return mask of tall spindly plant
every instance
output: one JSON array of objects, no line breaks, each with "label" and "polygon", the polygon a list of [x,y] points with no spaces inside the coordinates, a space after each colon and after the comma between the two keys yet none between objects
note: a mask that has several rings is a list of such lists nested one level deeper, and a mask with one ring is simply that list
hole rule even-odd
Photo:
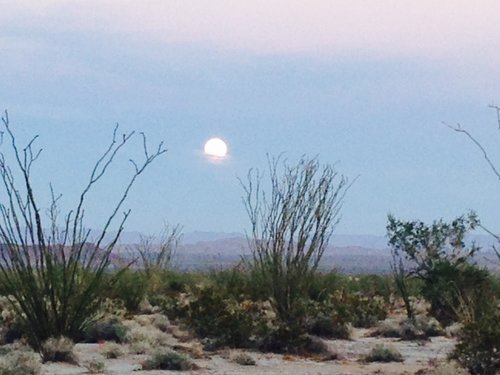
[{"label": "tall spindly plant", "polygon": [[[120,136],[116,125],[110,143],[94,165],[88,180],[81,193],[75,208],[60,219],[59,198],[52,190],[52,199],[47,215],[42,215],[32,178],[31,171],[42,150],[35,148],[36,135],[23,149],[18,146],[15,136],[6,111],[2,121],[4,139],[0,151],[0,180],[3,190],[0,206],[0,271],[9,300],[23,324],[31,344],[36,349],[41,350],[42,343],[50,337],[66,336],[78,340],[87,325],[94,319],[103,298],[103,287],[105,272],[110,264],[111,253],[123,229],[124,224],[130,213],[129,209],[119,218],[119,212],[136,180],[155,159],[166,152],[161,142],[152,153],[148,149],[145,136],[141,132],[144,157],[141,162],[132,160],[133,170],[115,205],[97,236],[91,236],[91,231],[84,227],[84,209],[87,196],[92,189],[104,176],[117,156],[134,135],[134,131]],[[107,233],[117,221],[118,230],[111,240],[105,241]],[[9,154],[14,160],[8,160]]]},{"label": "tall spindly plant", "polygon": [[245,193],[244,202],[251,224],[250,244],[252,252],[252,267],[255,274],[259,275],[270,293],[278,316],[287,325],[299,326],[304,317],[303,304],[315,273],[335,227],[339,220],[343,199],[348,186],[347,179],[336,171],[332,165],[321,166],[318,160],[302,157],[296,165],[290,165],[280,158],[268,159],[268,186],[262,185],[264,174],[257,170],[249,170],[246,183],[242,182]]}]

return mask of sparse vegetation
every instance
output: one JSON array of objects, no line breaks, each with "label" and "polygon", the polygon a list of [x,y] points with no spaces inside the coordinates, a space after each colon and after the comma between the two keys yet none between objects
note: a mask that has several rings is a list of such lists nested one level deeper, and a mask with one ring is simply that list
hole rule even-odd
[{"label": "sparse vegetation", "polygon": [[500,300],[498,296],[490,295],[483,295],[481,299],[472,301],[464,298],[461,309],[459,313],[463,327],[458,334],[459,341],[452,355],[452,357],[465,367],[472,375],[496,375],[500,370]]},{"label": "sparse vegetation", "polygon": [[37,375],[41,373],[41,367],[40,356],[32,351],[21,348],[17,350],[8,352],[0,357],[0,375]]},{"label": "sparse vegetation", "polygon": [[85,365],[90,374],[101,374],[105,372],[106,367],[104,362],[94,359]]},{"label": "sparse vegetation", "polygon": [[[436,221],[431,226],[418,221],[404,222],[389,216],[388,232],[393,254],[392,275],[344,275],[335,271],[319,273],[318,266],[338,218],[348,181],[329,166],[321,167],[317,160],[304,158],[294,167],[279,159],[269,161],[271,191],[266,196],[262,189],[262,174],[250,171],[245,189],[245,205],[253,228],[250,237],[251,257],[230,268],[215,268],[208,272],[179,272],[170,267],[180,235],[180,227],[173,227],[161,240],[158,249],[151,238],[144,238],[138,250],[141,261],[132,268],[110,269],[110,253],[120,233],[104,248],[102,236],[95,244],[88,241],[89,232],[84,231],[81,212],[87,193],[106,171],[117,153],[132,135],[127,135],[120,142],[115,132],[110,147],[97,163],[76,210],[63,221],[64,230],[57,227],[58,197],[53,195],[49,216],[50,231],[42,228],[30,178],[30,168],[38,157],[32,142],[20,152],[6,119],[3,124],[11,140],[17,166],[27,182],[21,189],[16,186],[5,152],[0,154],[0,176],[5,185],[7,202],[0,205],[0,240],[6,244],[0,262],[0,345],[24,338],[41,355],[43,361],[76,363],[73,342],[99,343],[99,352],[108,360],[124,355],[124,342],[128,353],[150,356],[141,364],[144,370],[191,370],[197,367],[186,353],[201,359],[188,346],[170,346],[172,335],[182,342],[198,337],[198,351],[225,348],[250,348],[268,352],[305,355],[326,359],[337,358],[325,339],[350,339],[355,328],[370,328],[370,334],[407,340],[423,340],[446,332],[442,325],[460,322],[455,333],[458,342],[452,357],[472,374],[494,375],[499,369],[499,283],[486,270],[478,268],[471,260],[478,249],[464,244],[464,235],[480,224],[473,213],[450,222]],[[7,352],[0,359],[0,375],[39,374],[41,365],[32,351]],[[392,346],[376,345],[363,360],[380,362],[403,361],[401,354]],[[134,164],[136,170],[117,207],[121,206],[136,178],[163,150],[161,146],[151,156],[144,145],[146,159],[142,166]],[[255,358],[243,352],[229,359],[241,365],[255,365]],[[91,374],[105,371],[105,362],[95,360],[83,364]],[[22,234],[17,227],[20,216],[29,229]],[[159,346],[177,350],[153,351]],[[401,319],[403,303],[408,319]],[[432,374],[449,370],[435,367]],[[109,228],[108,223],[102,232],[103,236]],[[119,226],[121,231],[127,212]],[[109,222],[117,216],[113,211]]]},{"label": "sparse vegetation", "polygon": [[166,351],[159,351],[155,353],[148,359],[142,363],[142,369],[145,370],[170,370],[185,371],[193,369],[194,365],[190,358],[186,355],[175,352],[175,351],[168,350]]},{"label": "sparse vegetation", "polygon": [[231,360],[236,363],[243,366],[255,366],[256,362],[254,358],[248,354],[243,352],[235,355],[231,357]]},{"label": "sparse vegetation", "polygon": [[105,358],[112,359],[118,358],[125,354],[123,347],[122,346],[122,345],[112,342],[105,342],[101,348],[101,352]]},{"label": "sparse vegetation", "polygon": [[394,347],[386,345],[381,344],[377,344],[370,352],[364,359],[367,362],[403,362],[403,358],[401,354]]},{"label": "sparse vegetation", "polygon": [[45,341],[42,345],[41,349],[42,359],[45,362],[61,362],[76,363],[77,361],[73,351],[74,349],[74,344],[72,340],[66,337],[59,337],[57,338],[50,338]]}]

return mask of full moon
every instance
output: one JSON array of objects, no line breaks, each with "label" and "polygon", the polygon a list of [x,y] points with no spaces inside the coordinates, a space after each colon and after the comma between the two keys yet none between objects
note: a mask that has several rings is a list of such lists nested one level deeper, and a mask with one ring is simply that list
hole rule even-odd
[{"label": "full moon", "polygon": [[227,156],[227,152],[228,150],[227,145],[222,139],[218,138],[210,138],[205,144],[204,149],[204,153],[208,156],[212,158],[221,159],[225,158]]}]

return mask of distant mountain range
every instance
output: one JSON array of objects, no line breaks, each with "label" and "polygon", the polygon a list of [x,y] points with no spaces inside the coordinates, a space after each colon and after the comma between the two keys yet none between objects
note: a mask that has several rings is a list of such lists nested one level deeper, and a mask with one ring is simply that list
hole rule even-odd
[{"label": "distant mountain range", "polygon": [[[360,234],[356,235],[342,234],[334,234],[329,243],[335,247],[362,247],[372,249],[384,249],[388,247],[386,236]],[[246,239],[246,234],[239,232],[218,232],[196,231],[183,233],[181,243],[185,245],[195,244],[199,242],[213,241],[238,238],[242,239]],[[495,240],[492,236],[485,234],[476,234],[468,236],[467,241],[469,244],[474,242],[482,248],[489,248],[495,244]],[[139,243],[141,237],[141,233],[137,232],[123,232],[120,237],[120,243],[125,244]],[[111,232],[109,238],[114,234]]]},{"label": "distant mountain range", "polygon": [[[226,267],[236,264],[244,257],[249,257],[250,253],[246,236],[242,233],[234,232],[229,233],[221,232],[211,232],[195,231],[183,234],[182,239],[175,258],[175,264],[177,268],[187,270],[197,269],[202,270]],[[387,244],[387,240],[384,236],[368,235],[344,235],[340,234],[333,236],[328,247],[325,252],[320,266],[321,270],[326,271],[334,269],[350,274],[369,273],[390,273],[391,254]],[[468,244],[474,242],[482,249],[476,260],[480,265],[484,265],[496,272],[500,273],[500,265],[495,261],[496,257],[490,247],[496,242],[490,235],[471,235],[467,240]],[[120,238],[120,248],[133,249],[133,245],[140,242],[141,235],[137,232],[123,232]]]}]

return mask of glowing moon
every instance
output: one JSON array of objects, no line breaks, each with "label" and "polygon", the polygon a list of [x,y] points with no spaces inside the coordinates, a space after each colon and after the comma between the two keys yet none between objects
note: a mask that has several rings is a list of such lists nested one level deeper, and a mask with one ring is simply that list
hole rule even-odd
[{"label": "glowing moon", "polygon": [[226,157],[227,155],[228,150],[227,145],[222,139],[218,138],[211,138],[205,143],[204,150],[205,155],[212,158],[218,159],[222,159]]}]

